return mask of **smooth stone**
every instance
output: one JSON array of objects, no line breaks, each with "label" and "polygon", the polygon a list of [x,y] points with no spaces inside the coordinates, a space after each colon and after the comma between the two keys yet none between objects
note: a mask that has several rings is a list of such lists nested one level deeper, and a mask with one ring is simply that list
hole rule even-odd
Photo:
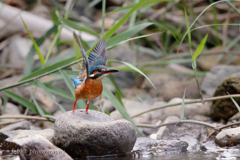
[{"label": "smooth stone", "polygon": [[[234,115],[239,112],[237,108],[230,98],[228,99],[220,99],[215,101],[214,100],[209,112],[209,116],[214,120],[217,121],[222,119],[226,121]],[[235,94],[240,94],[240,73],[235,73],[237,74],[233,74],[225,79],[217,88],[214,94],[214,97],[228,95],[228,92],[230,95]],[[234,98],[234,99],[238,105],[240,102],[240,98]]]},{"label": "smooth stone", "polygon": [[[157,102],[152,105],[149,105],[146,103],[131,100],[123,99],[123,103],[126,110],[129,115],[132,116],[138,114],[142,112],[148,111],[149,109],[154,108],[158,106],[164,105],[166,103],[164,102]],[[133,121],[136,123],[151,123],[151,121],[157,119],[158,121],[160,116],[161,118],[163,110],[162,112],[161,108],[160,110],[155,110],[154,112],[150,112],[133,118]],[[118,110],[114,110],[116,111],[111,112],[110,116],[116,120],[121,119],[123,118],[119,111]]]},{"label": "smooth stone", "polygon": [[72,160],[72,158],[65,152],[61,149],[55,146],[45,138],[39,135],[35,135],[30,138],[28,143],[26,143],[21,146],[20,153],[19,155],[21,160],[34,160],[38,159],[45,160],[57,160],[61,159],[66,160]]},{"label": "smooth stone", "polygon": [[183,141],[175,140],[155,140],[150,138],[144,137],[139,137],[141,138],[137,138],[137,140],[133,149],[133,151],[141,151],[143,155],[147,155],[152,154],[156,156],[168,154],[173,154],[185,152],[187,151],[188,143]]},{"label": "smooth stone", "polygon": [[19,109],[18,106],[15,105],[11,103],[7,102],[6,105],[5,113],[3,114],[9,114],[20,115],[21,114]]},{"label": "smooth stone", "polygon": [[70,111],[64,113],[55,121],[53,143],[67,152],[71,157],[76,158],[83,158],[87,156],[99,156],[113,154],[123,154],[131,151],[135,143],[136,139],[136,133],[133,125],[129,121],[125,120],[120,120],[114,121],[114,119],[104,113],[92,110],[89,110],[87,115],[84,109],[80,110],[75,110],[75,112]]},{"label": "smooth stone", "polygon": [[236,127],[238,128],[233,128],[224,130],[217,134],[215,138],[215,143],[219,145],[220,147],[233,146],[240,144],[240,127]]},{"label": "smooth stone", "polygon": [[240,71],[240,66],[222,65],[218,65],[220,66],[213,67],[210,72],[207,73],[202,83],[201,87],[202,91],[209,95],[209,96],[213,96],[214,93],[216,89],[226,78],[227,77],[235,73],[239,73]]},{"label": "smooth stone", "polygon": [[29,130],[30,128],[31,123],[28,121],[23,121],[21,122],[20,122],[8,125],[0,129],[0,132],[3,132],[15,130]]},{"label": "smooth stone", "polygon": [[[202,103],[186,104],[184,106],[184,116],[187,117],[191,117],[195,115],[207,115],[210,110],[211,104],[210,102],[205,102],[203,105]],[[181,105],[176,105],[178,106],[174,106],[166,108],[163,110],[163,114],[160,118],[161,120],[165,120],[168,116],[175,116],[180,117],[181,109]],[[182,103],[182,99],[180,98],[174,98],[167,103],[169,104],[178,103]],[[185,102],[192,100],[190,99],[185,99]]]},{"label": "smooth stone", "polygon": [[[8,144],[7,143],[15,144],[15,146],[20,146],[24,144],[25,143],[29,143],[27,142],[31,141],[31,137],[35,135],[39,135],[49,140],[53,137],[54,133],[55,132],[51,129],[47,129],[43,130],[20,130],[12,131],[0,132],[0,143]],[[3,138],[4,137],[6,138]]]}]

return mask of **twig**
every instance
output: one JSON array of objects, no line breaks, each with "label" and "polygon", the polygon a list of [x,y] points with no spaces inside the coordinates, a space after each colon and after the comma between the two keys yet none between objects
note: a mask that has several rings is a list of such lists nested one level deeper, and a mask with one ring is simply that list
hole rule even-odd
[{"label": "twig", "polygon": [[25,119],[36,120],[45,121],[49,121],[49,119],[43,117],[31,116],[0,116],[0,119]]},{"label": "twig", "polygon": [[[137,114],[130,117],[133,118],[149,112],[160,109],[169,107],[179,105],[181,105],[181,102],[177,103],[175,103],[163,105],[162,106],[153,108],[143,112]],[[210,101],[218,100],[223,99],[231,98],[231,97],[235,98],[239,98],[240,96],[240,94],[235,94],[233,95],[228,95],[215,97],[209,98],[204,99],[205,102]],[[195,99],[197,100],[185,101],[185,104],[200,103],[202,102],[202,99]]]}]

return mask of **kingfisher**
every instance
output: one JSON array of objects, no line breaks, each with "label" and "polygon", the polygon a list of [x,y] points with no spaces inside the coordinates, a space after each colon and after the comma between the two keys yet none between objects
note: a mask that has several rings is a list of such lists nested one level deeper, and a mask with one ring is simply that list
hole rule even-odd
[{"label": "kingfisher", "polygon": [[76,107],[76,102],[80,99],[88,100],[87,101],[86,110],[86,114],[88,114],[88,110],[90,103],[90,101],[98,97],[102,92],[103,88],[102,83],[102,79],[108,75],[112,73],[119,72],[119,70],[113,69],[109,69],[106,65],[108,58],[109,54],[106,47],[106,42],[104,38],[93,48],[88,57],[87,56],[83,47],[82,46],[80,41],[78,37],[74,31],[73,35],[80,49],[81,53],[83,57],[82,66],[79,74],[76,78],[72,78],[73,83],[75,87],[75,101],[73,107],[73,113]]}]

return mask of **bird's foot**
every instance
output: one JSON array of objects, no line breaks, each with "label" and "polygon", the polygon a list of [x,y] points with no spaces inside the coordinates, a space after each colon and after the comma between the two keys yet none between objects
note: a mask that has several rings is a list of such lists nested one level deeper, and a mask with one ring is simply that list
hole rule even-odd
[{"label": "bird's foot", "polygon": [[76,107],[76,101],[77,103],[76,99],[73,106],[73,112],[72,110],[73,114]]},{"label": "bird's foot", "polygon": [[88,110],[90,103],[87,103],[86,108],[86,114],[88,114]]}]

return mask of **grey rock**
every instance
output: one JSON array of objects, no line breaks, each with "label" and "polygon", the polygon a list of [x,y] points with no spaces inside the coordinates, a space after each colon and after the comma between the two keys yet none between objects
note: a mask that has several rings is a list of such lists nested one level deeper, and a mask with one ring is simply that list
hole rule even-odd
[{"label": "grey rock", "polygon": [[[239,111],[238,110],[234,103],[233,103],[231,99],[221,99],[219,100],[213,101],[213,103],[210,110],[209,115],[212,119],[217,121],[221,119],[225,120],[226,121]],[[214,94],[214,97],[228,95],[228,93],[231,94],[239,94],[240,92],[240,73],[236,73],[226,78],[217,88]],[[234,99],[239,105],[240,101],[240,98],[234,98]]]},{"label": "grey rock", "polygon": [[90,109],[87,115],[84,109],[81,110],[77,110],[73,113],[72,111],[66,112],[59,117],[56,121],[54,126],[55,134],[54,132],[53,142],[55,145],[61,148],[74,158],[83,158],[86,156],[97,156],[111,154],[121,154],[126,153],[131,151],[133,147],[136,140],[136,135],[134,127],[129,121],[123,120],[114,121],[111,117],[101,112],[98,112]]},{"label": "grey rock", "polygon": [[[196,80],[197,79],[193,78],[192,79],[184,81],[172,81],[168,82],[162,87],[161,94],[164,100],[164,101],[168,101],[174,98],[179,97],[177,98],[182,98],[183,96],[184,90],[186,86],[186,89],[185,98],[191,99],[195,99],[200,98],[200,96],[197,85]],[[198,78],[199,83],[201,86],[202,79],[203,78]]]},{"label": "grey rock", "polygon": [[[51,99],[44,91],[43,89],[39,88],[37,88],[35,93],[34,96],[34,97],[38,103],[40,107],[44,109],[48,112],[51,113],[55,112],[58,108]],[[33,86],[29,86],[27,87],[26,87],[22,90],[21,91],[24,98],[29,99],[31,95],[31,93],[33,93],[35,87]],[[55,96],[53,95],[52,95],[55,100],[56,100]]]},{"label": "grey rock", "polygon": [[141,138],[138,138],[133,149],[133,151],[138,151],[138,150],[142,151],[143,155],[147,154],[160,155],[170,154],[186,152],[187,151],[188,143],[183,141],[175,140],[156,140],[149,138],[143,137],[139,137]]},{"label": "grey rock", "polygon": [[[123,103],[127,112],[130,116],[136,115],[137,114],[148,110],[152,108],[156,107],[161,104],[162,105],[166,103],[164,102],[155,103],[157,104],[152,106],[151,106],[146,103],[135,101],[131,100],[123,99]],[[134,122],[137,123],[149,123],[153,120],[157,118],[158,120],[160,116],[161,118],[162,112],[162,110],[155,110],[157,111],[147,113],[134,118],[133,119]],[[123,118],[121,114],[116,110],[109,115],[116,120],[121,119]]]},{"label": "grey rock", "polygon": [[213,96],[214,93],[216,89],[220,84],[221,83],[225,80],[225,78],[235,73],[239,73],[240,71],[240,66],[221,65],[220,65],[219,66],[213,67],[210,72],[207,73],[202,83],[201,87],[202,91],[203,91],[209,95],[209,96]]},{"label": "grey rock", "polygon": [[[2,79],[0,82],[0,86],[1,88],[4,87],[11,85],[17,84],[18,82],[22,77],[23,76],[11,76],[13,77]],[[21,91],[20,93],[19,87],[15,87],[8,89],[8,90],[20,96],[22,96]],[[0,92],[0,97],[3,98],[3,96],[4,96],[2,92]]]},{"label": "grey rock", "polygon": [[183,141],[187,142],[188,143],[188,147],[187,150],[190,151],[199,151],[200,150],[199,141],[197,139],[190,136],[183,136],[185,137],[181,137],[180,140]]},{"label": "grey rock", "polygon": [[236,127],[238,128],[233,128],[224,130],[217,134],[215,138],[215,143],[219,145],[220,147],[233,146],[240,144],[240,127]]},{"label": "grey rock", "polygon": [[[157,133],[157,139],[159,140],[163,138],[163,137],[167,137],[178,128],[174,123],[173,125],[171,125],[160,127]],[[180,120],[178,117],[174,116],[170,116],[165,119],[164,123],[176,122]]]},{"label": "grey rock", "polygon": [[20,115],[21,114],[19,110],[18,106],[15,105],[11,103],[7,102],[5,111],[4,115],[5,114]]},{"label": "grey rock", "polygon": [[15,130],[29,130],[30,128],[31,123],[27,121],[24,121],[20,122],[8,125],[7,126],[0,129],[0,132],[3,132]]},{"label": "grey rock", "polygon": [[[211,103],[207,102],[203,104],[202,103],[186,104],[184,106],[184,116],[187,117],[191,117],[195,115],[207,115],[210,110],[210,107]],[[179,105],[177,106],[169,107],[164,109],[163,113],[164,114],[160,117],[162,121],[163,120],[167,117],[170,116],[176,116],[180,117],[181,107],[181,105]],[[168,104],[177,103],[182,103],[182,99],[180,98],[174,98],[168,102]],[[190,99],[185,99],[185,102],[190,101]]]},{"label": "grey rock", "polygon": [[28,143],[34,135],[40,135],[45,138],[49,140],[53,137],[54,131],[51,129],[47,129],[43,130],[24,130],[8,131],[0,132],[0,137],[8,137],[3,140],[5,143],[9,142],[19,146],[23,145],[24,143]]},{"label": "grey rock", "polygon": [[54,160],[64,159],[62,160],[72,160],[72,158],[65,152],[59,148],[55,146],[45,138],[39,135],[34,135],[28,140],[30,140],[29,142],[22,145],[20,151],[21,151],[19,155],[21,160],[22,159],[33,160],[39,159]]}]

